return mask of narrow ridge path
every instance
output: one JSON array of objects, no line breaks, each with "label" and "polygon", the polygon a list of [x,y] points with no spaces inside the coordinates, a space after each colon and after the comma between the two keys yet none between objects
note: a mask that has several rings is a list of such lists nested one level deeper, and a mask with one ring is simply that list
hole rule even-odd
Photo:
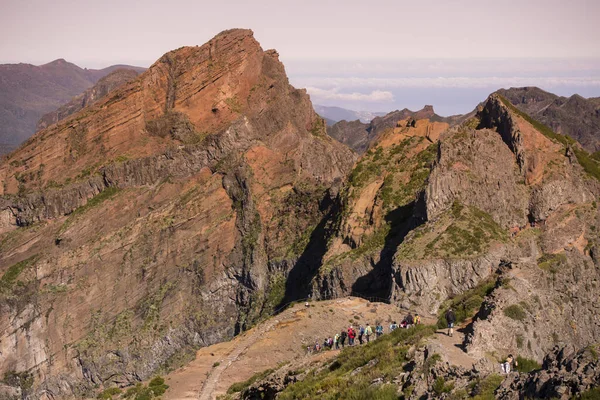
[{"label": "narrow ridge path", "polygon": [[279,323],[279,318],[275,319],[272,319],[265,323],[257,325],[255,328],[247,332],[240,342],[219,365],[211,370],[210,374],[204,383],[198,397],[199,400],[213,400],[216,398],[214,392],[219,381],[221,374],[234,362],[238,359],[241,354],[259,339],[261,335],[271,330]]}]

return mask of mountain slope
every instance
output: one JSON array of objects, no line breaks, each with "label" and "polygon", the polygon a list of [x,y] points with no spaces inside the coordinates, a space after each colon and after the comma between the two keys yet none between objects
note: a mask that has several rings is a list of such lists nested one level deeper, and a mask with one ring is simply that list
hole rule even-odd
[{"label": "mountain slope", "polygon": [[571,137],[579,142],[587,151],[592,152],[600,151],[600,105],[597,99],[586,99],[576,94],[568,98],[552,94],[535,87],[501,89],[497,92],[507,99],[518,108],[537,120],[547,125],[556,132]]},{"label": "mountain slope", "polygon": [[[333,125],[328,127],[328,134],[337,140],[347,145],[358,153],[363,154],[369,147],[372,142],[375,141],[380,133],[388,129],[396,127],[399,121],[411,118],[414,119],[429,119],[432,121],[454,124],[463,120],[459,117],[451,117],[447,118],[441,117],[435,113],[432,106],[425,106],[423,109],[415,112],[406,109],[394,111],[382,116],[377,116],[367,123],[362,122],[359,120],[340,121]],[[413,121],[404,121],[406,123]]]},{"label": "mountain slope", "polygon": [[[36,131],[36,123],[43,114],[54,110],[85,90],[89,88],[101,78],[119,68],[131,69],[140,72],[145,68],[126,66],[113,66],[99,70],[83,69],[62,59],[61,59],[37,67],[29,64],[8,64],[0,65],[0,142],[13,148],[31,136]],[[9,149],[1,150],[4,154]]]},{"label": "mountain slope", "polygon": [[291,87],[275,50],[263,51],[249,30],[225,31],[201,47],[185,47],[166,54],[145,72],[91,106],[37,133],[0,165],[0,179],[5,183],[0,190],[1,239],[0,262],[2,277],[0,332],[0,375],[8,371],[31,374],[34,385],[18,388],[30,396],[79,397],[92,393],[94,385],[125,386],[182,363],[197,348],[231,338],[273,310],[282,299],[285,279],[302,255],[306,238],[332,208],[337,182],[347,175],[355,159],[352,152],[326,135],[324,121],[315,114],[306,91]]},{"label": "mountain slope", "polygon": [[67,103],[63,105],[56,110],[46,114],[41,117],[37,124],[37,131],[41,130],[71,115],[80,111],[84,108],[92,105],[114,90],[137,77],[138,72],[132,69],[116,69],[96,82],[93,87],[87,89],[82,93],[72,99]]},{"label": "mountain slope", "polygon": [[[415,127],[396,128],[383,132],[356,164],[347,185],[339,192],[340,212],[321,266],[306,278],[310,283],[309,293],[318,298],[338,297],[353,293],[386,298],[404,307],[436,315],[444,305],[445,300],[485,283],[489,279],[503,279],[508,283],[494,290],[475,322],[465,344],[473,354],[517,352],[540,360],[560,338],[579,347],[598,341],[598,324],[589,283],[600,280],[596,251],[598,244],[597,226],[599,217],[597,200],[600,193],[600,165],[573,140],[553,132],[517,109],[499,95],[492,95],[478,110],[478,114],[457,127],[435,129],[435,122],[417,119]],[[550,321],[578,320],[576,329],[568,324],[557,326]],[[516,321],[509,317],[514,309],[520,310]],[[565,292],[581,294],[566,297]],[[524,331],[523,324],[533,329]]]}]

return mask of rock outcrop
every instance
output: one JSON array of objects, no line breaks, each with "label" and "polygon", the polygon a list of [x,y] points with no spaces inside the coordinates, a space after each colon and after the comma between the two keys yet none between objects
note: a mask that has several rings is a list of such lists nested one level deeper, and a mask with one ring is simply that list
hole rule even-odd
[{"label": "rock outcrop", "polygon": [[225,340],[252,325],[260,316],[271,313],[283,299],[286,278],[304,252],[305,240],[333,206],[330,191],[346,176],[356,159],[352,152],[326,135],[324,121],[315,114],[306,91],[291,87],[275,50],[263,51],[250,30],[225,31],[201,47],[185,47],[166,54],[144,73],[79,112],[39,132],[0,164],[1,190],[0,299],[0,373],[28,374],[33,383],[26,390],[29,398],[62,398],[88,396],[94,386],[134,384],[161,370],[177,366],[198,347]]},{"label": "rock outcrop", "polygon": [[383,116],[377,116],[368,123],[364,123],[359,120],[351,121],[342,120],[328,127],[327,131],[330,136],[339,141],[347,145],[359,154],[364,154],[369,148],[372,143],[376,142],[380,134],[389,129],[399,127],[399,122],[404,120],[404,126],[414,120],[427,119],[433,122],[443,122],[451,124],[456,123],[459,119],[452,117],[447,118],[441,117],[435,113],[432,106],[426,105],[424,108],[415,112],[407,109],[393,111]]},{"label": "rock outcrop", "polygon": [[576,94],[568,98],[552,94],[535,87],[523,87],[498,90],[498,93],[507,99],[518,108],[537,120],[547,125],[556,132],[571,137],[579,142],[584,148],[590,152],[600,151],[600,103],[597,98],[586,99]]}]

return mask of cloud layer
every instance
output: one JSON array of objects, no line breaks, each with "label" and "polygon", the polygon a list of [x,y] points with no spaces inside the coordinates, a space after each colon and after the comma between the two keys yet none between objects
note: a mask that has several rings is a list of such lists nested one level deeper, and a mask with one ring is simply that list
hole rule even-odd
[{"label": "cloud layer", "polygon": [[370,102],[388,103],[394,101],[394,97],[391,91],[374,90],[369,93],[362,93],[356,92],[346,93],[340,92],[338,88],[326,89],[310,86],[306,88],[313,100],[319,101],[325,101],[338,100],[343,101]]}]

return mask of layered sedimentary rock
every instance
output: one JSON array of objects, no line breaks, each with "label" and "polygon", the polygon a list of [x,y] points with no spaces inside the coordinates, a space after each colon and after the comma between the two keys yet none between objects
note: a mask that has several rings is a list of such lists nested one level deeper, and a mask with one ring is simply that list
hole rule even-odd
[{"label": "layered sedimentary rock", "polygon": [[326,135],[324,121],[314,113],[306,91],[291,88],[275,50],[263,51],[249,30],[234,30],[221,33],[202,47],[185,47],[166,54],[147,71],[94,104],[38,133],[0,165],[1,188],[0,301],[0,373],[26,374],[33,378],[33,384],[10,389],[34,398],[61,398],[85,395],[95,385],[125,386],[182,363],[196,348],[230,338],[273,310],[283,298],[286,277],[302,253],[306,232],[311,232],[332,206],[331,191],[348,172],[355,160],[352,152]]}]

